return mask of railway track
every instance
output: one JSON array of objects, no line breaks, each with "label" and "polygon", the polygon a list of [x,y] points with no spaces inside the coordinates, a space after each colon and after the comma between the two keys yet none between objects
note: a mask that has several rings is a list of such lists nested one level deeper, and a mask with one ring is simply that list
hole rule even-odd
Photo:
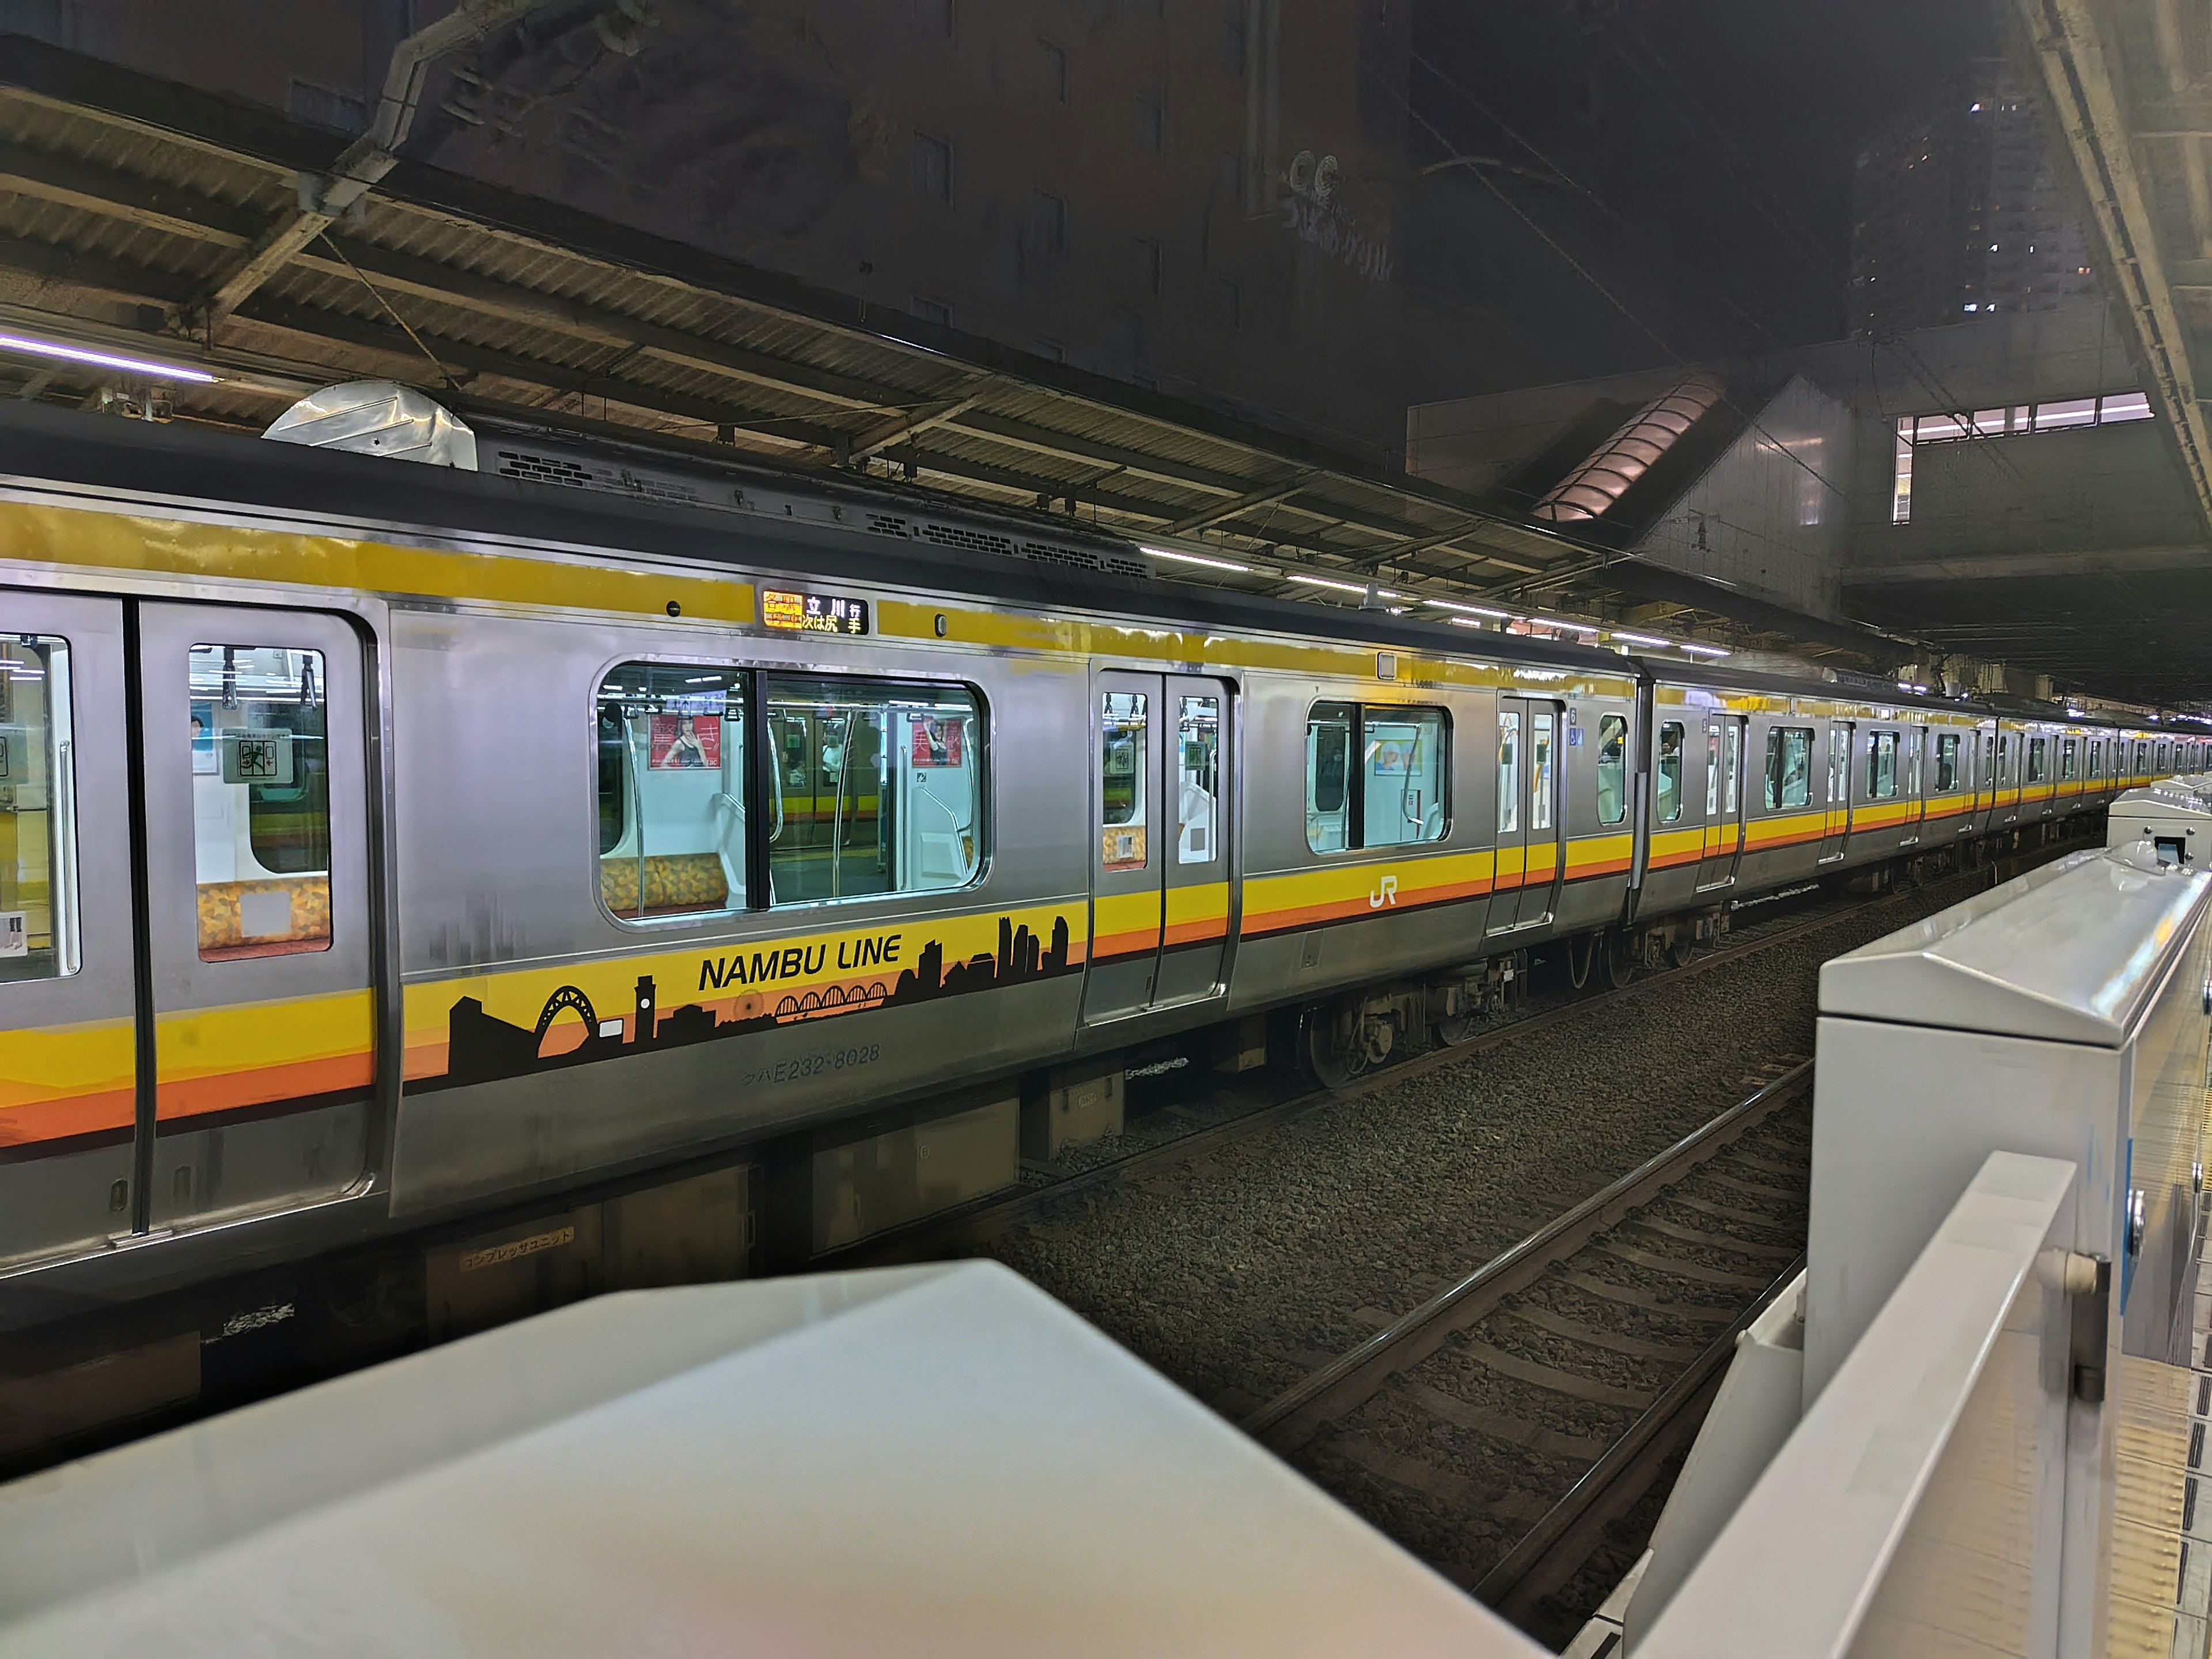
[{"label": "railway track", "polygon": [[1243,1428],[1531,1633],[1560,1646],[1582,1623],[1581,1596],[1553,1600],[1579,1578],[1591,1579],[1595,1599],[1627,1568],[1642,1543],[1613,1539],[1611,1527],[1638,1509],[1694,1437],[1741,1329],[1801,1267],[1810,1151],[1811,1061],[1780,1066],[1731,1108],[1246,1416]]},{"label": "railway track", "polygon": [[[1164,1171],[1352,1096],[1465,1060],[1501,1045],[1586,1018],[1596,1010],[1782,945],[1875,908],[1903,903],[1918,896],[1914,890],[1901,890],[1869,898],[1819,900],[1805,913],[1759,914],[1799,896],[1795,892],[1763,898],[1745,908],[1727,943],[1702,951],[1686,965],[1643,974],[1625,988],[1571,991],[1562,982],[1453,1047],[1431,1047],[1363,1075],[1342,1089],[1302,1089],[1225,1118],[1206,1122],[1170,1109],[1161,1139],[1084,1167],[1054,1175],[1031,1170],[1036,1183],[1012,1194],[986,1200],[948,1215],[933,1217],[814,1258],[808,1271],[825,1271],[935,1260],[975,1252],[1010,1229],[1033,1220],[1076,1195],[1150,1179]],[[2001,881],[2071,848],[2062,845],[2023,854],[1936,884],[1958,883]]]}]

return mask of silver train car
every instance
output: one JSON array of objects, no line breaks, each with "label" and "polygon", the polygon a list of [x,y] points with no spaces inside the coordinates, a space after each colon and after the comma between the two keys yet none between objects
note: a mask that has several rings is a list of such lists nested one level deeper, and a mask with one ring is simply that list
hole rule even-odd
[{"label": "silver train car", "polygon": [[[193,1286],[371,1248],[428,1269],[458,1329],[495,1279],[544,1299],[558,1261],[588,1256],[581,1286],[743,1267],[764,1215],[787,1261],[858,1237],[867,1160],[928,1158],[928,1127],[1013,1152],[1021,1092],[1048,1071],[1207,1028],[1243,1054],[1271,1018],[1317,1076],[1340,1083],[1410,1045],[1455,1041],[1522,983],[1540,946],[1617,982],[1723,929],[1730,902],[1822,878],[1882,879],[1902,861],[1955,863],[2100,807],[2122,787],[2203,763],[2199,741],[1655,659],[1152,581],[1134,550],[1035,520],[954,519],[906,494],[793,483],[691,456],[647,462],[524,428],[485,437],[475,474],[25,407],[0,416],[0,1331],[54,1329]],[[282,1297],[223,1317],[307,1326]],[[67,1345],[18,1367],[24,1384],[67,1370]]]}]

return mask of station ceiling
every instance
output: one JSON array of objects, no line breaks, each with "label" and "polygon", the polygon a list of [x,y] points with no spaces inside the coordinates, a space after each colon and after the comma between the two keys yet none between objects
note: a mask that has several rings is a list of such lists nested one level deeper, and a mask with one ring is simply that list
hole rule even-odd
[{"label": "station ceiling", "polygon": [[[343,216],[323,222],[302,207],[343,148],[334,135],[24,40],[0,49],[0,327],[198,367],[221,378],[163,387],[173,416],[258,430],[303,392],[340,380],[390,377],[422,386],[460,405],[554,412],[680,441],[713,442],[802,473],[857,470],[906,487],[1028,513],[1069,514],[1134,540],[1254,566],[1249,572],[1180,566],[1188,578],[1346,603],[1358,597],[1291,575],[1595,620],[1668,621],[1674,635],[1814,654],[1884,672],[1918,646],[1782,610],[1402,477],[1382,459],[1335,452],[1218,411],[1166,398],[403,160]],[[96,405],[118,377],[96,367],[0,356],[0,392]]]}]

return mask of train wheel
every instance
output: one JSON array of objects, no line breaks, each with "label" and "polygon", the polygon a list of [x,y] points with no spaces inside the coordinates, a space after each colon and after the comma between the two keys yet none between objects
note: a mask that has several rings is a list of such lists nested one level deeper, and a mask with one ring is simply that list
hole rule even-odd
[{"label": "train wheel", "polygon": [[1368,1069],[1368,1058],[1363,1045],[1355,1041],[1348,1048],[1339,1042],[1337,1010],[1333,1005],[1321,1004],[1305,1009],[1300,1018],[1297,1056],[1306,1073],[1319,1086],[1337,1091],[1348,1086]]},{"label": "train wheel", "polygon": [[1474,1013],[1462,1013],[1431,1022],[1431,1029],[1433,1040],[1440,1047],[1455,1047],[1465,1042],[1472,1037],[1480,1022],[1480,1016]]},{"label": "train wheel", "polygon": [[1689,965],[1694,955],[1695,941],[1693,936],[1684,934],[1677,937],[1668,947],[1668,957],[1672,965],[1677,968],[1683,968]]},{"label": "train wheel", "polygon": [[1617,930],[1610,930],[1603,935],[1601,951],[1607,983],[1613,989],[1623,989],[1633,981],[1638,965],[1636,956]]}]

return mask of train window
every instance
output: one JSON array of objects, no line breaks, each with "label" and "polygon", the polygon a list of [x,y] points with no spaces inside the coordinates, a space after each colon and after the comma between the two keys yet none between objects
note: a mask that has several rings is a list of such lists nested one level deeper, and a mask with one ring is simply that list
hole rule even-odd
[{"label": "train window", "polygon": [[[1317,853],[1416,843],[1439,839],[1446,833],[1449,720],[1443,709],[1333,703],[1316,703],[1309,714],[1307,744],[1307,832],[1310,848]],[[1350,788],[1349,762],[1354,752],[1361,757],[1358,788]]]},{"label": "train window", "polygon": [[[1366,847],[1411,844],[1440,839],[1445,832],[1445,758],[1449,731],[1448,717],[1442,709],[1370,707],[1360,710],[1364,803],[1360,844]],[[1537,772],[1531,781],[1548,790],[1548,714],[1535,716],[1538,727]],[[1532,800],[1532,820],[1548,814],[1548,793]]]},{"label": "train window", "polygon": [[2164,741],[2160,741],[2155,747],[2154,769],[2162,772],[2167,769],[2169,754],[2169,744]]},{"label": "train window", "polygon": [[324,653],[282,647],[197,644],[188,658],[198,945],[202,959],[216,961],[327,950],[331,945],[329,769]]},{"label": "train window", "polygon": [[1765,784],[1765,805],[1769,808],[1802,806],[1809,804],[1810,759],[1813,733],[1810,728],[1775,727],[1769,730]]},{"label": "train window", "polygon": [[1499,729],[1498,756],[1498,829],[1502,833],[1519,830],[1518,806],[1521,792],[1521,716],[1517,711],[1501,711],[1498,715]]},{"label": "train window", "polygon": [[1897,767],[1899,732],[1869,732],[1868,738],[1867,796],[1870,800],[1893,798],[1897,793]]},{"label": "train window", "polygon": [[1342,851],[1352,846],[1351,794],[1349,782],[1354,711],[1351,704],[1316,703],[1309,714],[1306,750],[1306,798],[1307,837],[1310,848],[1316,853]]},{"label": "train window", "polygon": [[1708,821],[1714,819],[1719,811],[1720,783],[1722,767],[1721,745],[1721,728],[1717,725],[1709,725],[1707,729],[1708,758],[1706,799],[1705,811]]},{"label": "train window", "polygon": [[2027,757],[2028,782],[2042,781],[2047,775],[2047,738],[2034,738],[2028,740]]},{"label": "train window", "polygon": [[1530,829],[1547,830],[1553,827],[1553,804],[1554,783],[1554,714],[1548,712],[1532,712],[1529,750],[1530,781]]},{"label": "train window", "polygon": [[1220,705],[1218,696],[1182,696],[1178,726],[1177,864],[1185,866],[1212,863],[1218,858],[1218,774]]},{"label": "train window", "polygon": [[2060,756],[2060,781],[2071,781],[2076,776],[2076,740],[2071,738],[2062,738]]},{"label": "train window", "polygon": [[744,712],[746,678],[742,671],[691,664],[632,662],[620,665],[603,677],[595,702],[599,892],[606,909],[625,921],[715,914],[742,908],[745,902],[746,840]]},{"label": "train window", "polygon": [[1952,732],[1936,734],[1934,793],[1949,793],[1959,787],[1959,735]]},{"label": "train window", "polygon": [[70,645],[59,636],[17,635],[0,642],[0,983],[52,979],[78,971],[76,841],[71,788],[74,754]]},{"label": "train window", "polygon": [[1686,728],[1682,723],[1670,721],[1661,724],[1656,761],[1656,800],[1658,820],[1672,823],[1680,819],[1684,806],[1681,787]]},{"label": "train window", "polygon": [[[874,682],[857,678],[769,676],[763,696],[773,763],[769,859],[771,905],[784,906],[963,887],[976,878],[981,866],[981,814],[982,763],[978,702],[966,687]],[[1134,774],[1120,774],[1109,747],[1108,811],[1127,810],[1112,822],[1135,825],[1138,864],[1144,862],[1144,696],[1109,693],[1109,702],[1135,702],[1133,730],[1121,733],[1134,747]]]},{"label": "train window", "polygon": [[1626,722],[1625,717],[1609,714],[1601,718],[1596,769],[1597,812],[1601,824],[1619,824],[1626,817]]},{"label": "train window", "polygon": [[1148,695],[1143,693],[1108,691],[1102,694],[1099,732],[1100,812],[1102,860],[1109,871],[1142,868],[1148,861],[1146,787],[1148,753]]}]

